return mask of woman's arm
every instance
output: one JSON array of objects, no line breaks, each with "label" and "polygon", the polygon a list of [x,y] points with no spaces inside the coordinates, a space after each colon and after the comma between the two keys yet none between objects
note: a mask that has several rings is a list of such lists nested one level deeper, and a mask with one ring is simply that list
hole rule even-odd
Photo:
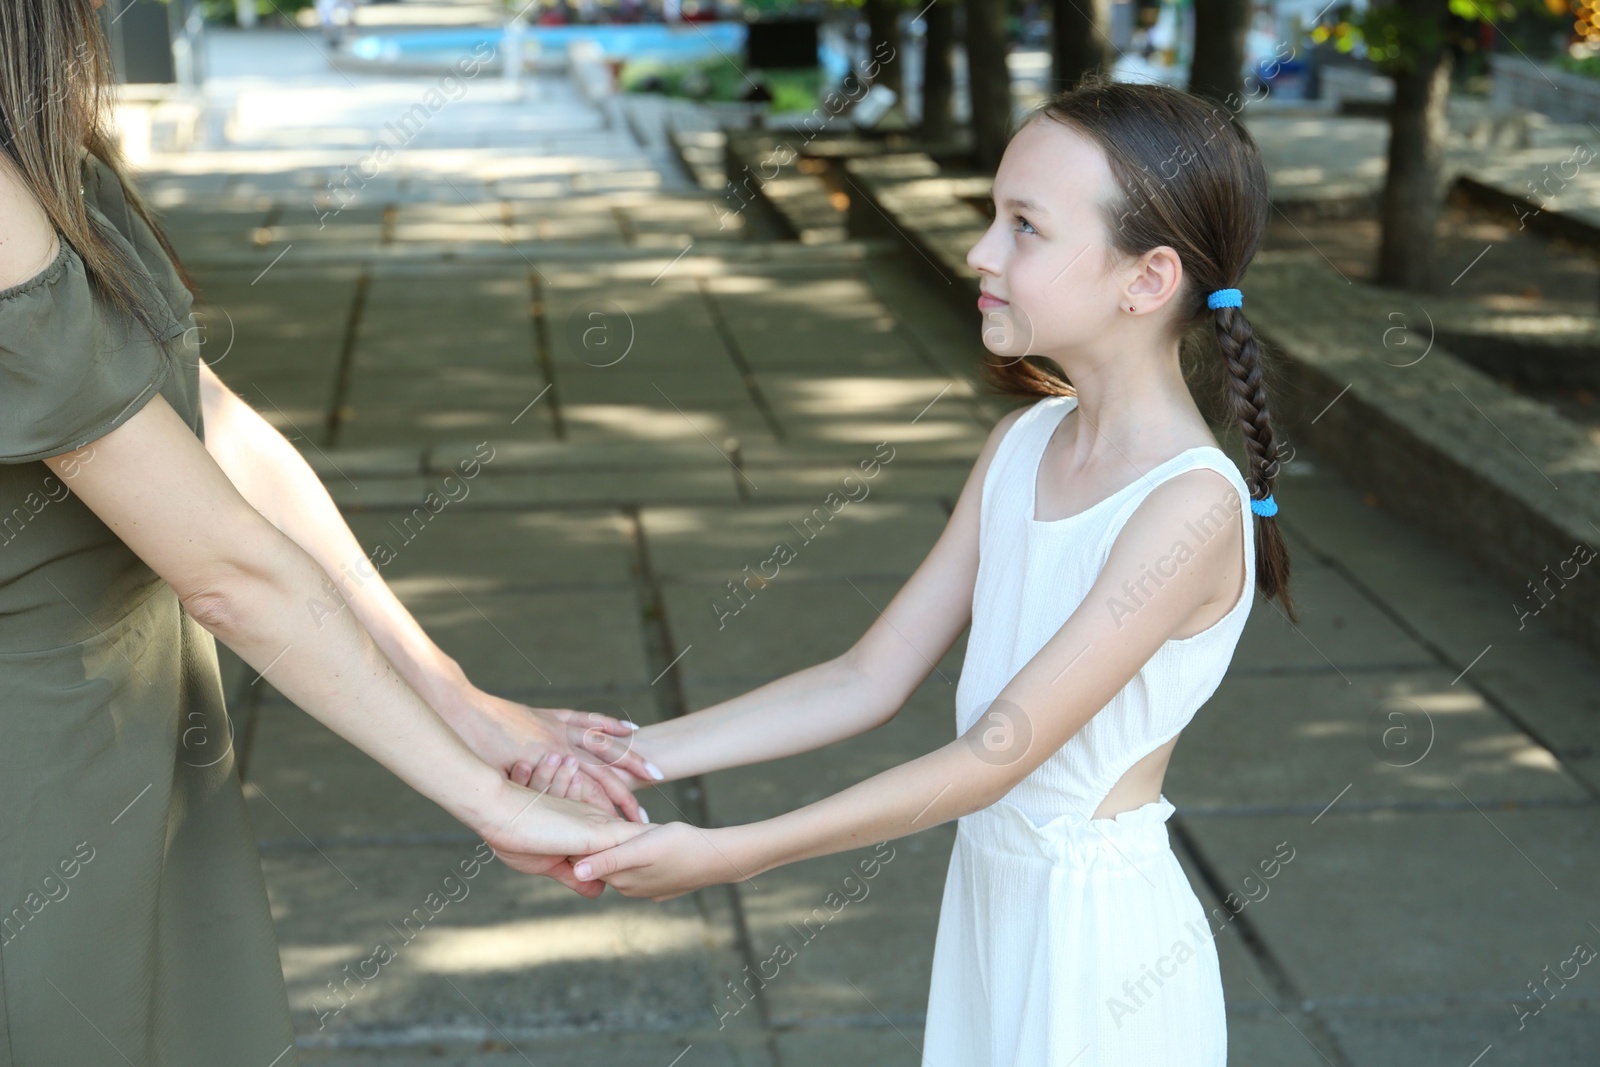
[{"label": "woman's arm", "polygon": [[[175,591],[188,613],[293,701],[477,832],[520,870],[551,875],[592,896],[601,886],[580,887],[565,858],[605,842],[620,842],[642,827],[609,818],[587,806],[526,791],[477,758],[394,669],[352,612],[319,614],[315,606],[339,596],[323,567],[247,502],[163,396],[156,394],[130,419],[84,448],[44,460],[55,473],[71,469],[74,493]],[[93,449],[93,463],[79,463],[80,454]]]},{"label": "woman's arm", "polygon": [[822,747],[887,723],[929,675],[969,623],[978,563],[979,515],[984,478],[1001,439],[1025,408],[1016,410],[998,421],[973,467],[943,532],[922,563],[856,644],[839,657],[786,676],[740,696],[683,717],[648,726],[634,737],[635,748],[646,755],[672,779],[778,758]]},{"label": "woman's arm", "polygon": [[561,709],[534,709],[488,694],[472,685],[458,664],[435,644],[391,590],[366,555],[318,477],[292,443],[232,391],[202,361],[200,376],[206,448],[246,501],[313,558],[329,576],[339,576],[339,594],[328,597],[321,614],[343,611],[346,603],[398,672],[481,758],[525,783],[532,765],[548,752],[580,757],[584,773],[572,798],[597,802],[604,796],[636,820],[640,809],[631,791],[632,780],[612,772],[607,763],[640,779],[654,780],[646,761],[622,745],[604,745],[602,737],[631,735],[633,728],[605,715]]},{"label": "woman's arm", "polygon": [[1077,610],[1001,691],[984,716],[958,740],[815,803],[761,823],[709,830],[671,823],[575,865],[580,876],[602,878],[626,894],[664,899],[705,885],[751,877],[776,866],[893,839],[952,820],[995,803],[1062,746],[1122,689],[1165,641],[1198,622],[1221,618],[1241,593],[1244,576],[1242,531],[1237,523],[1200,544],[1189,544],[1190,559],[1130,612],[1127,588],[1150,590],[1150,571],[1173,557],[1177,541],[1191,542],[1186,525],[1220,505],[1237,517],[1241,505],[1236,489],[1210,471],[1180,474],[1152,491],[1118,535],[1104,569]]}]

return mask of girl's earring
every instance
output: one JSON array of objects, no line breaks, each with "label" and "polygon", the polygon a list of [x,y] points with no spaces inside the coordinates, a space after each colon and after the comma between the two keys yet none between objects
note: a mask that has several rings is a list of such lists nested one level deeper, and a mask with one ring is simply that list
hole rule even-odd
[{"label": "girl's earring", "polygon": [[1131,312],[1135,311],[1136,309],[1134,305],[1130,305],[1129,310]]}]

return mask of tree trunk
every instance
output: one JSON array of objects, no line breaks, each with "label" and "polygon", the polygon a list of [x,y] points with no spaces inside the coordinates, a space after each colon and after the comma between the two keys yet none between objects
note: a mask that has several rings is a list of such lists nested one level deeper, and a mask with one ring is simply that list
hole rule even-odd
[{"label": "tree trunk", "polygon": [[974,164],[983,171],[996,171],[1010,134],[1012,105],[1005,32],[1006,0],[966,0],[966,44],[972,120]]},{"label": "tree trunk", "polygon": [[1115,58],[1110,37],[1110,16],[1111,0],[1052,0],[1052,59],[1053,91],[1068,91],[1091,73],[1109,70]]},{"label": "tree trunk", "polygon": [[1251,6],[1250,0],[1194,0],[1195,19],[1193,60],[1188,83],[1189,91],[1223,104],[1236,113],[1241,108],[1245,93],[1243,69],[1245,58],[1245,45]]},{"label": "tree trunk", "polygon": [[897,0],[864,0],[864,9],[869,28],[869,53],[866,63],[878,63],[878,74],[871,80],[873,85],[880,85],[893,90],[897,97],[902,95],[903,44],[899,20],[903,10]]},{"label": "tree trunk", "polygon": [[919,135],[928,142],[941,142],[949,140],[953,134],[952,102],[954,83],[952,56],[955,29],[954,20],[955,0],[936,0],[925,10],[926,28],[923,66],[922,105]]},{"label": "tree trunk", "polygon": [[[1418,48],[1412,51],[1416,61],[1409,69],[1393,73],[1394,93],[1391,107],[1387,173],[1381,201],[1381,236],[1376,281],[1380,285],[1422,292],[1433,292],[1436,285],[1436,231],[1444,197],[1441,185],[1442,156],[1447,134],[1446,108],[1452,61],[1448,47]],[[1442,0],[1402,0],[1403,5],[1420,17],[1437,17],[1442,23],[1448,8]]]}]

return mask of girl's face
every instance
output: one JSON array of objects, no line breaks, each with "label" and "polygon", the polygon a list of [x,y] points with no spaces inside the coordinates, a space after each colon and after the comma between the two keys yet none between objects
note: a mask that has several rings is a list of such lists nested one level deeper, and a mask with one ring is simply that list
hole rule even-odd
[{"label": "girl's face", "polygon": [[1019,130],[1006,148],[993,185],[995,220],[967,256],[967,263],[980,275],[983,344],[994,355],[1013,360],[1029,354],[1054,355],[1109,336],[1127,307],[1122,295],[1133,272],[1112,270],[1120,259],[1111,247],[1099,204],[1114,192],[1114,179],[1100,149],[1070,127],[1041,116]]}]

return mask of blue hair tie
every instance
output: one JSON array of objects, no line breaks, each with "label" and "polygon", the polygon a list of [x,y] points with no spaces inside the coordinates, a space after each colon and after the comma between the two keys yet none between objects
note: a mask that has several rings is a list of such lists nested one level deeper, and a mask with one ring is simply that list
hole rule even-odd
[{"label": "blue hair tie", "polygon": [[1273,495],[1269,493],[1265,498],[1259,499],[1252,498],[1250,502],[1251,511],[1257,516],[1268,517],[1276,515],[1278,507]]},{"label": "blue hair tie", "polygon": [[1223,288],[1210,293],[1207,298],[1207,304],[1209,308],[1214,310],[1224,307],[1242,307],[1242,295],[1240,290],[1236,288]]}]

